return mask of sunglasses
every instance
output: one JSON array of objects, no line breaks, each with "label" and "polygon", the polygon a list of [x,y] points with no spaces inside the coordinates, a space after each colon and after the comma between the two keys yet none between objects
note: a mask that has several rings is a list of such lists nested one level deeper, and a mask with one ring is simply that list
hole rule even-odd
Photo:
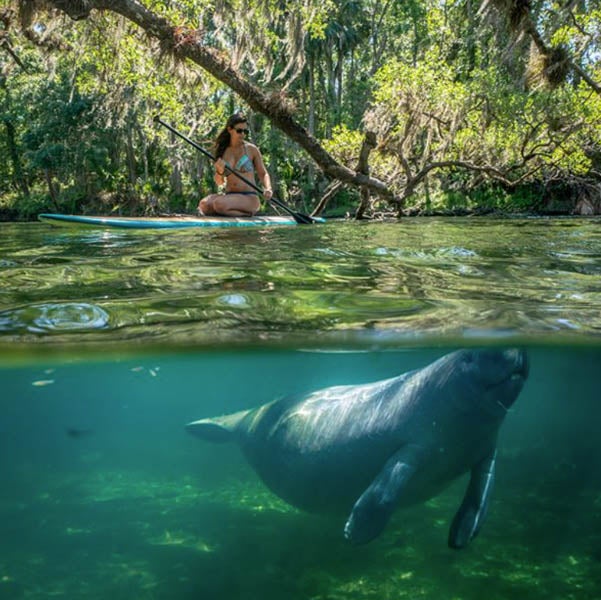
[{"label": "sunglasses", "polygon": [[247,135],[250,134],[250,130],[249,129],[241,128],[234,128],[234,131],[239,134],[243,134]]}]

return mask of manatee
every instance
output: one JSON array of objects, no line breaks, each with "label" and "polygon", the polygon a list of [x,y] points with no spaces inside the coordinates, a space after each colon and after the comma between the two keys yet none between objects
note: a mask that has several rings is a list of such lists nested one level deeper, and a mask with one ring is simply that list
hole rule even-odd
[{"label": "manatee", "polygon": [[250,410],[191,422],[186,427],[189,432],[209,442],[235,442],[265,484],[287,503],[309,512],[343,515],[347,518],[343,533],[350,542],[360,544],[369,542],[380,534],[396,509],[424,501],[436,495],[463,473],[471,473],[465,496],[451,524],[448,540],[450,548],[463,548],[477,535],[486,516],[494,480],[497,437],[500,425],[519,394],[528,375],[527,353],[518,349],[462,349],[446,355],[425,367],[388,379],[361,385],[341,385],[283,398]]}]

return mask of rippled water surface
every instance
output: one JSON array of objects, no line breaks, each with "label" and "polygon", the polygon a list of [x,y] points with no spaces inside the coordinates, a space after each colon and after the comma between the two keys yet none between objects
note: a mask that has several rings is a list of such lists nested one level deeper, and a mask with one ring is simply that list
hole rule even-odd
[{"label": "rippled water surface", "polygon": [[222,342],[268,340],[369,340],[378,342],[439,336],[479,337],[483,336],[560,335],[583,339],[601,332],[601,219],[551,218],[513,219],[463,218],[459,219],[412,219],[397,223],[352,224],[339,222],[316,226],[234,230],[135,231],[67,230],[43,224],[0,224],[0,341],[108,342],[134,340],[211,344]]}]

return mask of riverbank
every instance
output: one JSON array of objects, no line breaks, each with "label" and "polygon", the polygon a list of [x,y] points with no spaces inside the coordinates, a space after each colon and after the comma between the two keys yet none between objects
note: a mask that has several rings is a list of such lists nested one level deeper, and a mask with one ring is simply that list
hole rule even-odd
[{"label": "riverbank", "polygon": [[[414,195],[408,199],[400,217],[428,216],[443,217],[524,215],[541,216],[591,216],[601,214],[601,184],[585,187],[562,184],[553,187],[529,186],[511,192],[497,188],[480,188],[475,190],[439,192],[435,195]],[[154,216],[164,214],[196,214],[197,194],[171,198],[145,197],[107,193],[89,198],[61,198],[56,202],[46,195],[33,195],[29,197],[21,197],[14,194],[0,196],[0,222],[22,222],[35,221],[39,213],[128,216]],[[353,198],[353,194],[350,190],[338,200],[332,198],[322,216],[329,218],[352,218],[357,209],[359,201]],[[400,213],[392,206],[375,201],[365,215],[366,220],[397,218]],[[289,198],[286,203],[294,210],[308,213],[317,201],[305,206],[297,206]]]}]

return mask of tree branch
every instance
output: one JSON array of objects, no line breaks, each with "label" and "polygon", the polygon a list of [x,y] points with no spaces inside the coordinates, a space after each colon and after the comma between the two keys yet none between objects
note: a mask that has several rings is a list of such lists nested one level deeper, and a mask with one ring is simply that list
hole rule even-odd
[{"label": "tree branch", "polygon": [[178,59],[192,61],[237,93],[254,110],[267,116],[273,124],[285,133],[308,153],[328,176],[348,184],[365,187],[374,193],[391,201],[400,200],[384,182],[362,173],[358,173],[337,162],[304,127],[294,119],[292,113],[283,96],[276,94],[266,94],[242,77],[231,65],[229,57],[204,44],[201,32],[174,26],[166,19],[155,14],[136,0],[79,0],[72,2],[65,0],[50,0],[52,5],[75,19],[84,18],[89,15],[91,10],[107,10],[117,13],[136,24],[157,40]]},{"label": "tree branch", "polygon": [[476,172],[485,173],[485,174],[509,187],[514,187],[541,168],[537,166],[513,181],[507,178],[506,173],[490,165],[478,165],[468,161],[456,160],[434,162],[430,163],[424,167],[412,178],[411,183],[407,185],[407,188],[414,188],[425,179],[430,172],[437,169],[457,167]]}]

